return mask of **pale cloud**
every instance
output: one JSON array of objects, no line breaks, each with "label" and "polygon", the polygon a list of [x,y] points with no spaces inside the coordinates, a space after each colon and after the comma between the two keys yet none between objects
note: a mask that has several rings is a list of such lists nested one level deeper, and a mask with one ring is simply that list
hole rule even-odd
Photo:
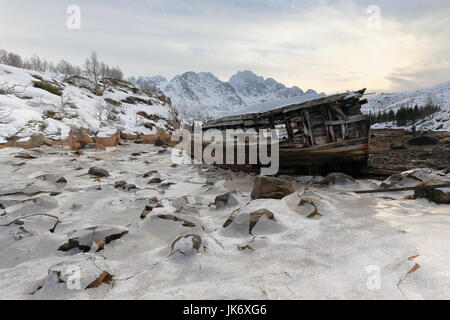
[{"label": "pale cloud", "polygon": [[[160,74],[170,77],[185,71],[211,71],[226,81],[236,70],[249,69],[268,77],[273,77],[290,85],[297,85],[305,89],[312,88],[330,93],[350,89],[368,88],[372,90],[399,90],[431,85],[449,80],[450,63],[448,58],[450,29],[450,5],[447,0],[423,1],[414,0],[404,1],[346,0],[328,1],[298,0],[140,0],[55,1],[8,1],[3,0],[0,6],[0,47],[26,55],[37,53],[52,60],[64,58],[81,64],[88,52],[94,49],[110,64],[119,65],[129,75],[147,75]],[[82,11],[82,30],[75,31],[66,29],[66,9],[69,4],[78,4]],[[370,5],[377,5],[381,8],[382,30],[368,29],[367,24],[368,15],[365,9]]]}]

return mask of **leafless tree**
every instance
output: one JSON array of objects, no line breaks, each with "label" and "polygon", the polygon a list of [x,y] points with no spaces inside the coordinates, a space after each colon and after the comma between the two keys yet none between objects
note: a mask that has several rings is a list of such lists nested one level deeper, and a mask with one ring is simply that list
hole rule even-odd
[{"label": "leafless tree", "polygon": [[94,50],[86,60],[85,65],[85,70],[87,74],[93,78],[96,86],[97,86],[102,74],[102,66],[100,61],[99,61],[97,53]]},{"label": "leafless tree", "polygon": [[65,112],[67,107],[71,106],[73,103],[73,102],[72,98],[70,94],[66,94],[66,95],[61,96],[61,100],[58,106],[57,107],[58,112],[63,113]]},{"label": "leafless tree", "polygon": [[104,121],[110,121],[112,118],[114,107],[112,104],[106,102],[102,102],[98,101],[95,106],[92,113],[91,114],[95,119],[101,122]]}]

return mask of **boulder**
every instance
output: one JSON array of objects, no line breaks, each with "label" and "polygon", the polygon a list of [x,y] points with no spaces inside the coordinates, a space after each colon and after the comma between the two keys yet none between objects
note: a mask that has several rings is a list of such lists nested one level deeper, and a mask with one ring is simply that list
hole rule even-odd
[{"label": "boulder", "polygon": [[450,204],[450,188],[438,188],[431,186],[421,186],[417,188],[416,187],[414,195],[414,199],[423,198],[433,202],[437,204]]},{"label": "boulder", "polygon": [[162,180],[160,178],[156,177],[154,178],[153,178],[147,183],[150,184],[157,184],[162,182]]},{"label": "boulder", "polygon": [[116,181],[114,187],[117,189],[119,189],[124,191],[128,191],[137,189],[136,185],[134,184],[130,184],[125,181],[118,181],[117,183]]},{"label": "boulder", "polygon": [[281,199],[295,192],[294,186],[290,183],[276,178],[263,176],[259,176],[255,178],[253,190],[251,194],[251,199]]},{"label": "boulder", "polygon": [[355,184],[356,180],[352,177],[346,174],[338,172],[334,172],[336,173],[331,173],[326,176],[322,182],[322,184],[331,185],[336,185]]},{"label": "boulder", "polygon": [[413,138],[408,141],[408,144],[417,146],[430,145],[434,145],[438,144],[439,140],[436,138],[429,136],[419,136],[414,138]]},{"label": "boulder", "polygon": [[191,256],[198,252],[202,249],[203,245],[201,236],[197,234],[189,234],[187,235],[181,236],[174,240],[171,245],[171,251],[169,255],[170,256],[174,255],[175,253],[179,253],[185,256]]},{"label": "boulder", "polygon": [[100,168],[96,167],[92,167],[91,169],[90,167],[88,174],[93,175],[99,177],[109,177],[109,172],[107,170]]},{"label": "boulder", "polygon": [[76,249],[83,252],[89,252],[94,245],[98,252],[103,249],[105,245],[113,241],[121,238],[129,232],[127,228],[118,226],[97,226],[89,228],[82,230],[73,232],[68,238],[67,242],[63,243],[58,249],[60,251],[67,252]]},{"label": "boulder", "polygon": [[37,157],[27,152],[18,152],[15,156],[15,158],[28,159],[36,159]]},{"label": "boulder", "polygon": [[221,209],[227,207],[231,207],[235,206],[239,203],[236,197],[235,198],[235,193],[232,193],[230,192],[225,194],[217,196],[214,203],[217,209]]},{"label": "boulder", "polygon": [[266,209],[260,209],[255,211],[250,212],[246,212],[240,213],[236,215],[231,215],[224,224],[223,228],[231,229],[232,232],[234,232],[245,235],[248,234],[253,235],[254,230],[257,225],[260,227],[255,231],[259,234],[267,234],[280,232],[283,228],[279,225],[273,213]]}]

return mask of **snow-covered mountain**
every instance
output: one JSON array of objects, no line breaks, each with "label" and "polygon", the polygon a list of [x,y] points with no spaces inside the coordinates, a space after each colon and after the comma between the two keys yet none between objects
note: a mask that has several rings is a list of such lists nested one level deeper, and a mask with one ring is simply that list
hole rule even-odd
[{"label": "snow-covered mountain", "polygon": [[[395,111],[404,106],[418,106],[420,107],[429,104],[437,105],[441,107],[442,111],[415,123],[419,130],[435,130],[450,131],[450,82],[446,82],[432,87],[417,90],[413,90],[396,93],[384,93],[367,96],[369,103],[363,106],[363,112],[368,114],[370,112],[375,114],[379,112],[392,110]],[[378,124],[373,128],[396,127],[392,124]]]},{"label": "snow-covered mountain", "polygon": [[211,73],[202,73],[188,72],[181,75],[178,75],[171,80],[163,90],[164,93],[171,98],[173,104],[182,115],[187,119],[206,119],[228,114],[239,109],[243,109],[246,105],[243,99],[239,96],[234,88],[228,83],[221,81]]},{"label": "snow-covered mountain", "polygon": [[177,109],[184,119],[188,121],[197,120],[205,120],[240,113],[256,112],[292,103],[296,103],[315,98],[320,96],[313,90],[304,91],[297,87],[289,88],[271,78],[266,79],[249,71],[241,71],[231,77],[229,82],[222,81],[210,72],[204,73],[187,72],[176,76],[170,81],[161,76],[130,78],[132,82],[141,87],[154,88],[162,91],[166,95],[171,98],[173,106]]},{"label": "snow-covered mountain", "polygon": [[66,140],[74,129],[87,129],[94,137],[106,137],[119,132],[135,135],[154,135],[160,130],[169,132],[177,127],[179,121],[177,113],[171,106],[169,100],[162,94],[153,95],[146,94],[127,81],[108,79],[101,80],[97,86],[93,81],[81,76],[72,76],[46,73],[22,69],[4,65],[0,65],[0,145],[13,140],[26,141],[38,135],[57,140]]},{"label": "snow-covered mountain", "polygon": [[[247,71],[240,71],[230,78],[229,82],[236,90],[248,105],[260,104],[263,103],[288,99],[298,97],[305,95],[305,92],[299,88],[295,86],[291,88],[287,88],[284,84],[278,82],[272,78],[265,79],[262,77],[255,74],[251,71],[245,70]],[[309,90],[308,94],[318,94],[313,90]]]}]

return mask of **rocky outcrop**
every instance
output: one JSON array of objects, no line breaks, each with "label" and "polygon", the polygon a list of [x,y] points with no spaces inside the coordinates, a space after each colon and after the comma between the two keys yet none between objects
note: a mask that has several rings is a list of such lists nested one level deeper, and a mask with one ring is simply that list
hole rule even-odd
[{"label": "rocky outcrop", "polygon": [[259,176],[255,178],[253,190],[251,194],[251,199],[281,199],[295,192],[295,190],[292,183],[281,180],[276,178],[263,176]]},{"label": "rocky outcrop", "polygon": [[414,195],[414,199],[423,198],[431,201],[437,204],[450,204],[450,188],[438,188],[431,186],[421,186],[417,188],[416,189]]}]

